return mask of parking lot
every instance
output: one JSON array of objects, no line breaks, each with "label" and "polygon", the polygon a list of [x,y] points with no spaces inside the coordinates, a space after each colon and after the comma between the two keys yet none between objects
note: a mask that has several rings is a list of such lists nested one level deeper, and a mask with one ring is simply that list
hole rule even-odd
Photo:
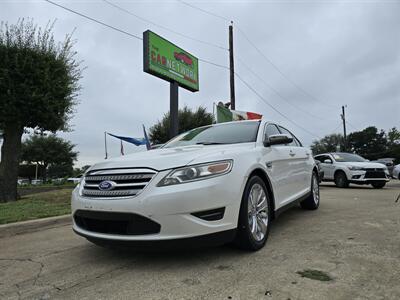
[{"label": "parking lot", "polygon": [[352,186],[347,189],[339,189],[330,184],[321,184],[321,208],[316,211],[304,211],[299,208],[294,208],[281,215],[273,224],[267,246],[256,253],[243,252],[229,246],[174,253],[141,253],[103,249],[93,245],[73,233],[69,225],[65,225],[34,232],[2,238],[0,242],[0,299],[32,298],[37,299],[113,299],[310,299],[400,299],[400,202],[395,201],[400,192],[400,181],[393,180],[386,188],[379,191],[366,186]]}]

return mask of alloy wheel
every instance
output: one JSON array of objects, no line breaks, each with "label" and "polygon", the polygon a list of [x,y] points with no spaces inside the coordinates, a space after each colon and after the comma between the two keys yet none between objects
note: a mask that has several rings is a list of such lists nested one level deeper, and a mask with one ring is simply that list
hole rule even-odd
[{"label": "alloy wheel", "polygon": [[267,232],[268,222],[268,201],[267,196],[264,189],[260,184],[256,183],[251,188],[248,198],[248,220],[249,228],[254,239],[258,242],[264,239]]},{"label": "alloy wheel", "polygon": [[313,182],[312,187],[313,191],[313,198],[316,205],[318,205],[320,198],[320,192],[318,180],[316,175],[314,173],[313,175]]}]

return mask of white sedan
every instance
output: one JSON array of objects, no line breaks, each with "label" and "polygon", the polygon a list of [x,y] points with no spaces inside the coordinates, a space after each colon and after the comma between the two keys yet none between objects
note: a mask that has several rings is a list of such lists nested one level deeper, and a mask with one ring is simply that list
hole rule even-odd
[{"label": "white sedan", "polygon": [[271,222],[280,212],[293,205],[300,203],[303,208],[313,210],[318,208],[320,199],[317,167],[309,149],[302,146],[298,139],[285,128],[264,120],[234,122],[211,125],[197,128],[176,137],[159,149],[129,155],[95,164],[87,172],[77,188],[73,191],[72,198],[73,230],[78,234],[97,244],[132,244],[136,246],[160,244],[176,244],[180,242],[192,245],[196,240],[202,244],[221,244],[233,241],[242,248],[250,250],[257,250],[263,247],[267,239]]}]

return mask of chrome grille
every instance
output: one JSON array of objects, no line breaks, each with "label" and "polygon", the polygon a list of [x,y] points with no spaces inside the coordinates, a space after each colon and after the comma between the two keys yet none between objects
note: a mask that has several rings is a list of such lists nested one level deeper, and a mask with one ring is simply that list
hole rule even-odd
[{"label": "chrome grille", "polygon": [[[156,172],[150,169],[109,169],[105,170],[93,170],[86,174],[84,178],[82,193],[83,196],[97,198],[103,197],[107,198],[112,197],[118,197],[135,196],[144,189],[154,176]],[[100,187],[100,183],[106,186],[106,188]]]}]

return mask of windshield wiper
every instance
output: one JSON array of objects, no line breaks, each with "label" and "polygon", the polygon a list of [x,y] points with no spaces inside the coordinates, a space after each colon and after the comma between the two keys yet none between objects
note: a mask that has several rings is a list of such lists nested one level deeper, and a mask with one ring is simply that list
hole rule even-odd
[{"label": "windshield wiper", "polygon": [[225,144],[227,143],[212,142],[197,142],[196,145],[218,145]]}]

